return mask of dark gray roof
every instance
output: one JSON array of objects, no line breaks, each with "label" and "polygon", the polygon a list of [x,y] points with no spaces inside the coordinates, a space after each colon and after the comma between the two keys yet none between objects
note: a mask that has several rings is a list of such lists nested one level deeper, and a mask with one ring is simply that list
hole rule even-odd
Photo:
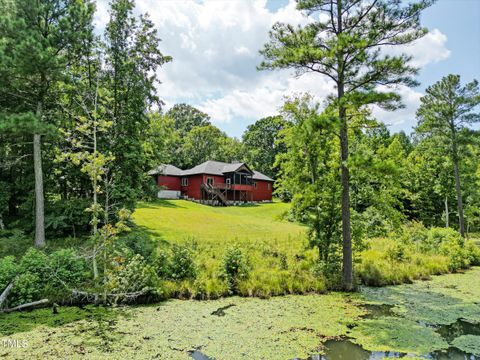
[{"label": "dark gray roof", "polygon": [[227,165],[231,165],[223,162],[213,161],[209,160],[194,167],[190,169],[186,170],[184,170],[183,175],[205,174],[216,175],[223,175],[223,170],[226,164]]},{"label": "dark gray roof", "polygon": [[254,174],[253,174],[252,178],[255,180],[261,180],[274,182],[275,181],[271,178],[265,175],[264,174],[257,171],[253,171]]},{"label": "dark gray roof", "polygon": [[[216,161],[209,160],[190,169],[182,170],[172,165],[163,164],[152,170],[147,174],[152,175],[156,175],[158,174],[176,176],[185,176],[198,174],[202,174],[217,175],[222,176],[226,173],[230,172],[234,172],[243,167],[249,168],[247,164],[243,163],[228,163]],[[274,180],[267,176],[257,171],[253,171],[252,178],[256,180],[272,181],[273,183]]]},{"label": "dark gray roof", "polygon": [[165,175],[178,176],[182,176],[184,171],[172,165],[168,164],[162,164],[157,167],[157,168],[153,169],[148,172],[148,175],[160,175],[158,174]]}]

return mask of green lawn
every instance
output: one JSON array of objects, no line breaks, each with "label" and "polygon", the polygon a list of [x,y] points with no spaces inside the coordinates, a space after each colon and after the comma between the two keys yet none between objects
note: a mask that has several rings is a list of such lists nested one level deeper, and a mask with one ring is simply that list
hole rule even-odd
[{"label": "green lawn", "polygon": [[134,221],[140,228],[148,232],[159,241],[159,250],[167,250],[171,244],[189,244],[194,251],[199,274],[195,282],[172,285],[177,296],[193,296],[210,298],[226,295],[225,285],[218,277],[223,255],[228,247],[238,244],[248,259],[251,270],[249,279],[242,282],[240,291],[242,295],[266,296],[323,290],[323,284],[313,276],[310,270],[317,254],[307,247],[306,228],[298,224],[282,220],[282,216],[288,209],[289,205],[279,202],[231,207],[212,207],[182,200],[159,201],[151,203],[140,203],[133,215]]},{"label": "green lawn", "polygon": [[135,223],[148,229],[157,236],[169,242],[183,242],[187,239],[194,238],[200,242],[222,246],[233,241],[248,241],[254,243],[260,241],[277,241],[283,244],[287,243],[289,247],[298,245],[298,241],[293,243],[290,239],[302,237],[305,233],[305,227],[291,222],[284,221],[280,218],[289,209],[289,204],[278,202],[254,205],[223,207],[213,207],[183,200],[160,200],[153,203],[140,203],[133,216]]}]

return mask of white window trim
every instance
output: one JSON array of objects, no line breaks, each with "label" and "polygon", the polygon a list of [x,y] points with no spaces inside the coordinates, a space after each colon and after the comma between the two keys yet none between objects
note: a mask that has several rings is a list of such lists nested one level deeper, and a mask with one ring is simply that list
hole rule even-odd
[{"label": "white window trim", "polygon": [[253,186],[256,190],[257,188],[257,182],[255,181],[253,181]]},{"label": "white window trim", "polygon": [[208,177],[210,176],[206,177],[206,183],[209,184],[209,180],[211,180],[211,185],[214,185],[214,178],[212,177]]},{"label": "white window trim", "polygon": [[181,186],[185,187],[188,186],[188,179],[187,177],[183,177],[181,181]]}]

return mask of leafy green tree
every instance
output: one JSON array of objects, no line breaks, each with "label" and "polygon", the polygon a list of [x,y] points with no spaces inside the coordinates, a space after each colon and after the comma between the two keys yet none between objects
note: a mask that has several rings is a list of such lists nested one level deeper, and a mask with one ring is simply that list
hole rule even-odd
[{"label": "leafy green tree", "polygon": [[120,208],[124,207],[132,209],[140,196],[144,183],[148,180],[146,174],[149,169],[148,158],[144,152],[145,131],[149,123],[148,114],[153,106],[161,108],[162,103],[156,94],[156,86],[159,82],[157,74],[157,69],[172,59],[162,54],[159,48],[160,39],[153,23],[144,14],[137,18],[133,13],[135,2],[131,0],[113,0],[111,3],[110,20],[106,27],[105,36],[105,64],[106,72],[104,77],[105,87],[111,91],[111,99],[108,106],[112,126],[106,143],[102,145],[108,148],[114,157],[113,168],[107,179],[111,196],[112,213],[117,213]]},{"label": "leafy green tree", "polygon": [[421,98],[421,105],[417,112],[418,124],[416,128],[416,132],[425,136],[432,136],[437,139],[436,146],[446,146],[453,165],[459,222],[459,231],[463,238],[465,235],[465,226],[460,168],[460,160],[459,147],[462,141],[467,140],[467,137],[462,136],[462,131],[468,126],[480,122],[480,113],[475,112],[475,108],[480,102],[480,95],[478,82],[475,80],[462,87],[459,75],[448,75],[433,85],[427,88],[425,96]]},{"label": "leafy green tree", "polygon": [[297,220],[309,225],[309,235],[310,246],[318,248],[320,262],[327,264],[330,260],[330,256],[335,254],[336,247],[340,244],[340,210],[339,206],[340,188],[337,178],[339,169],[338,139],[335,134],[336,122],[328,113],[319,114],[319,105],[313,102],[309,95],[291,99],[285,103],[282,114],[292,124],[280,132],[280,141],[288,150],[279,154],[277,158],[277,164],[279,168],[279,176],[277,182],[277,193],[292,193],[292,204],[293,214]]},{"label": "leafy green tree", "polygon": [[245,149],[245,154],[246,162],[255,169],[275,179],[278,168],[274,168],[275,159],[277,155],[286,151],[285,145],[278,142],[279,133],[290,125],[280,116],[272,116],[258,120],[253,124],[248,126],[242,138]]},{"label": "leafy green tree", "polygon": [[11,100],[5,110],[9,113],[35,113],[36,125],[32,128],[33,136],[33,160],[35,179],[35,246],[40,247],[45,245],[44,178],[42,163],[42,136],[45,130],[44,124],[51,123],[51,109],[55,107],[57,98],[55,91],[56,85],[63,77],[71,58],[83,38],[91,36],[91,25],[94,7],[90,0],[49,0],[41,1],[18,0],[2,3],[2,8],[6,7],[10,10],[1,14],[0,27],[2,42],[0,49],[1,97]]},{"label": "leafy green tree", "polygon": [[144,144],[144,150],[148,158],[149,167],[153,168],[157,166],[161,163],[172,164],[177,166],[181,148],[181,140],[178,132],[175,128],[173,119],[161,113],[156,112],[149,114],[149,121],[146,138]]},{"label": "leafy green tree", "polygon": [[208,160],[216,160],[220,161],[225,160],[223,152],[223,147],[228,136],[216,127],[212,125],[207,125],[205,126],[199,126],[195,127],[185,136],[182,148],[183,158],[183,164],[186,168],[194,166]]},{"label": "leafy green tree", "polygon": [[[419,139],[417,135],[414,150],[408,155],[406,167],[406,171],[408,178],[407,188],[409,193],[408,198],[410,202],[410,207],[407,214],[411,219],[420,221],[427,226],[440,226],[444,223],[448,228],[450,221],[450,205],[455,198],[454,190],[454,181],[451,170],[452,165],[451,160],[444,148],[438,147],[438,142],[433,138]],[[443,215],[438,211],[443,208]]]},{"label": "leafy green tree", "polygon": [[176,104],[170,109],[167,111],[166,115],[171,118],[174,122],[175,129],[179,131],[180,136],[184,136],[194,128],[199,126],[203,126],[210,125],[210,116],[190,105],[182,103],[183,104]]},{"label": "leafy green tree", "polygon": [[358,222],[356,226],[357,230],[369,237],[384,236],[390,231],[397,229],[405,219],[403,212],[404,208],[403,200],[406,196],[405,181],[406,183],[405,168],[406,152],[398,138],[391,137],[387,129],[381,124],[365,132],[361,131],[352,132],[351,136],[352,140],[351,147],[352,155],[348,164],[352,170],[351,182],[352,208],[355,212]]},{"label": "leafy green tree", "polygon": [[348,136],[348,120],[360,107],[375,104],[389,110],[397,108],[400,104],[400,96],[393,91],[380,91],[379,86],[405,85],[412,86],[416,84],[412,76],[418,71],[409,63],[410,57],[403,54],[395,56],[382,51],[383,47],[409,44],[426,34],[426,29],[420,28],[420,12],[432,4],[434,0],[422,0],[403,7],[399,0],[376,0],[367,2],[355,0],[298,0],[296,8],[310,15],[315,14],[315,20],[304,26],[295,27],[280,23],[275,24],[270,33],[270,39],[261,52],[265,59],[260,65],[260,69],[273,69],[294,68],[298,75],[308,72],[317,73],[332,81],[336,89],[336,93],[332,98],[336,107],[340,125],[342,204],[343,272],[343,283],[346,290],[353,289],[353,275],[349,181],[348,159],[349,155]]}]

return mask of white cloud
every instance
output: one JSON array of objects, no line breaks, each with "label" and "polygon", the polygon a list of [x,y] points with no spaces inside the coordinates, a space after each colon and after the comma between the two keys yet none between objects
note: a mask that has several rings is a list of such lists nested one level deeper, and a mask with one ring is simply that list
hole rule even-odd
[{"label": "white cloud", "polygon": [[431,63],[435,63],[448,58],[450,55],[450,51],[446,47],[447,37],[437,29],[433,29],[423,37],[417,40],[411,44],[400,47],[389,48],[388,52],[392,54],[397,54],[404,53],[413,57],[412,64],[417,67],[422,67]]},{"label": "white cloud", "polygon": [[421,93],[411,88],[404,86],[399,86],[396,90],[398,94],[400,94],[402,98],[402,102],[405,107],[395,111],[387,111],[377,108],[377,107],[373,109],[373,114],[376,118],[381,120],[394,132],[411,128],[416,123],[415,116],[416,111],[420,103]]},{"label": "white cloud", "polygon": [[[169,107],[177,102],[187,102],[200,108],[212,116],[212,120],[221,127],[226,123],[234,124],[238,135],[250,123],[261,117],[277,113],[286,95],[309,91],[322,100],[334,90],[332,84],[319,74],[310,74],[297,78],[292,77],[292,71],[260,72],[255,69],[262,60],[258,52],[268,39],[268,33],[274,23],[278,21],[294,24],[305,24],[313,19],[304,16],[295,9],[296,4],[294,0],[275,11],[268,11],[267,0],[236,0],[220,1],[206,0],[202,1],[184,0],[169,1],[165,0],[137,0],[137,12],[148,12],[156,25],[163,40],[160,46],[163,52],[173,57],[173,62],[165,65],[160,71],[159,75],[163,83],[159,89],[159,93]],[[415,66],[422,66],[442,60],[449,56],[449,51],[445,46],[447,37],[435,28],[428,35],[402,50],[413,56]],[[408,89],[403,92],[407,109],[393,113],[375,112],[385,123],[408,121],[418,103],[420,93]],[[107,0],[100,0],[99,5],[100,12],[96,18],[98,22],[108,20],[106,9]]]}]

